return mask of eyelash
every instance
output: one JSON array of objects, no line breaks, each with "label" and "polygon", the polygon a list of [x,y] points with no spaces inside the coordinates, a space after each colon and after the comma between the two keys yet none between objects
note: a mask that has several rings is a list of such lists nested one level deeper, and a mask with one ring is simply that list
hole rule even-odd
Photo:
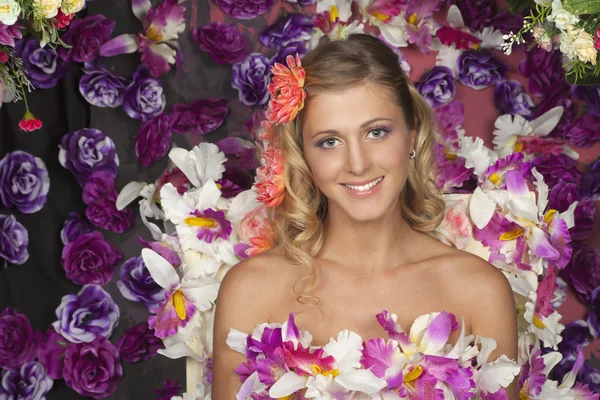
[{"label": "eyelash", "polygon": [[[389,128],[383,127],[378,127],[370,130],[368,133],[369,134],[374,131],[379,131],[383,132],[383,135],[374,139],[380,139],[384,138],[389,134],[391,130]],[[324,147],[323,145],[329,140],[334,140],[339,141],[339,139],[332,137],[328,137],[323,139],[317,143],[317,147],[327,150],[333,149],[335,147]]]}]

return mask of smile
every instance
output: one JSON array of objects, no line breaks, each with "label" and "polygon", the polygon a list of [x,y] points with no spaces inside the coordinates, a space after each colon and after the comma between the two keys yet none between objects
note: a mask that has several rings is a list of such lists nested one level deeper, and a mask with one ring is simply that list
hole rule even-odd
[{"label": "smile", "polygon": [[344,186],[352,190],[362,192],[366,191],[374,187],[380,183],[383,179],[383,177],[380,177],[364,185],[356,186],[358,185],[341,184]]}]

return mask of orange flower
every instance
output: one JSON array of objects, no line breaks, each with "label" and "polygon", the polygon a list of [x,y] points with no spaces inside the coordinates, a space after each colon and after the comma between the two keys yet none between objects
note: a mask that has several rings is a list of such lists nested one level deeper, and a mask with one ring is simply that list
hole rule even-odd
[{"label": "orange flower", "polygon": [[273,74],[272,83],[267,86],[271,97],[266,114],[268,121],[275,124],[283,124],[292,121],[303,107],[306,93],[303,89],[305,78],[305,72],[301,65],[300,57],[297,53],[295,58],[289,54],[286,59],[287,67],[283,64],[277,63],[270,69]]},{"label": "orange flower", "polygon": [[272,146],[268,145],[263,154],[266,164],[257,169],[257,175],[258,181],[255,186],[255,190],[258,194],[257,199],[265,203],[269,207],[274,207],[279,205],[283,200],[285,190],[284,177],[283,157],[280,150]]},{"label": "orange flower", "polygon": [[242,232],[246,239],[250,243],[250,247],[244,252],[247,256],[251,257],[272,248],[275,239],[275,235],[270,226],[267,220],[266,209],[264,206],[259,206],[252,210],[246,214],[242,223]]}]

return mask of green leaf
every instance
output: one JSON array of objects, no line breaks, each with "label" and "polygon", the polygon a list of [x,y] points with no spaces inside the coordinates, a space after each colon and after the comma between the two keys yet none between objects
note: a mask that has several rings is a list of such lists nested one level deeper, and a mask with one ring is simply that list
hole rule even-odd
[{"label": "green leaf", "polygon": [[600,85],[600,76],[594,76],[593,74],[589,73],[580,78],[576,80],[575,78],[576,78],[575,74],[569,74],[566,76],[567,82],[571,84],[584,85]]},{"label": "green leaf", "polygon": [[510,13],[517,14],[521,12],[526,8],[529,7],[534,7],[536,3],[532,0],[507,0],[507,4]]},{"label": "green leaf", "polygon": [[593,14],[600,13],[600,1],[596,0],[562,0],[563,8],[575,15],[588,14]]}]

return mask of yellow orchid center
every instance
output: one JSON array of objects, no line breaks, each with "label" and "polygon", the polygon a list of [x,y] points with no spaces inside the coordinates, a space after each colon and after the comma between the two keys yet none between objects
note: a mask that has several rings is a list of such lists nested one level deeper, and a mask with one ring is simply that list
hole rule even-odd
[{"label": "yellow orchid center", "polygon": [[325,371],[319,366],[315,364],[312,364],[312,371],[317,375],[321,375],[326,376],[330,375],[334,377],[337,377],[339,372],[337,369]]},{"label": "yellow orchid center", "polygon": [[456,159],[458,157],[457,154],[451,153],[446,153],[445,157],[448,161],[452,161]]},{"label": "yellow orchid center", "polygon": [[489,176],[489,180],[495,185],[497,185],[500,180],[500,175],[496,172]]},{"label": "yellow orchid center", "polygon": [[545,329],[546,327],[546,326],[535,314],[533,317],[533,324],[537,327],[541,329]]},{"label": "yellow orchid center", "polygon": [[529,383],[527,380],[523,385],[523,386],[519,393],[519,400],[530,400],[529,393]]},{"label": "yellow orchid center", "polygon": [[522,152],[524,145],[524,143],[522,142],[517,142],[514,146],[514,151],[517,152]]},{"label": "yellow orchid center", "polygon": [[193,216],[189,216],[184,219],[184,223],[190,226],[206,228],[214,228],[218,227],[218,223],[215,221],[209,218]]},{"label": "yellow orchid center", "polygon": [[557,210],[553,209],[551,209],[547,211],[544,216],[544,220],[548,225],[553,219],[557,212]]},{"label": "yellow orchid center", "polygon": [[480,48],[480,44],[479,43],[475,43],[474,45],[473,43],[473,48],[474,50],[478,50]]},{"label": "yellow orchid center", "polygon": [[407,374],[404,379],[404,382],[408,383],[412,382],[418,378],[422,375],[423,370],[421,366],[417,366]]},{"label": "yellow orchid center", "polygon": [[499,238],[500,240],[505,241],[513,240],[523,235],[524,233],[523,229],[521,228],[517,228],[517,229],[501,234]]},{"label": "yellow orchid center", "polygon": [[384,14],[377,11],[374,11],[373,14],[377,19],[381,21],[385,21],[390,18],[389,16]]},{"label": "yellow orchid center", "polygon": [[409,16],[408,20],[407,20],[409,24],[414,25],[418,24],[417,23],[417,18],[418,18],[416,13],[415,13],[410,16]]},{"label": "yellow orchid center", "polygon": [[222,185],[218,183],[215,183],[215,184],[220,191],[222,189]]},{"label": "yellow orchid center", "polygon": [[9,5],[5,5],[0,7],[0,11],[7,12],[10,10],[10,6]]},{"label": "yellow orchid center", "polygon": [[162,33],[157,29],[153,26],[150,26],[147,31],[146,33],[146,37],[150,40],[157,42],[161,41],[163,37]]},{"label": "yellow orchid center", "polygon": [[331,23],[334,23],[337,19],[339,16],[339,12],[338,8],[334,5],[332,6],[331,7],[329,13],[329,18]]},{"label": "yellow orchid center", "polygon": [[183,294],[179,288],[178,290],[177,290],[173,293],[172,297],[176,312],[177,316],[182,320],[184,320],[187,318],[187,314],[184,302],[184,298]]}]

